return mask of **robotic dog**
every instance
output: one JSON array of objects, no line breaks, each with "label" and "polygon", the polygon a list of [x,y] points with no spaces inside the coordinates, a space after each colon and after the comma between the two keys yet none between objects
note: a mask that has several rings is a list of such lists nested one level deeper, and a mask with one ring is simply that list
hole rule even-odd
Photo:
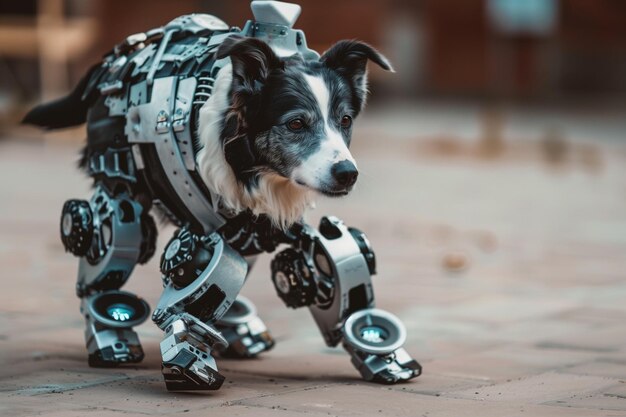
[{"label": "robotic dog", "polygon": [[248,21],[243,29],[231,28],[214,16],[200,14],[181,16],[163,27],[130,36],[91,70],[69,97],[33,109],[23,121],[53,129],[87,122],[88,142],[81,163],[94,180],[95,191],[90,201],[70,200],[64,204],[61,220],[61,238],[66,250],[80,258],[76,290],[87,325],[85,336],[90,366],[103,367],[142,361],[144,354],[134,327],[147,320],[150,309],[144,300],[120,289],[137,263],[146,263],[155,252],[156,226],[149,212],[153,207],[179,227],[162,254],[160,263],[164,290],[151,319],[166,333],[160,346],[164,379],[169,390],[218,390],[224,381],[213,356],[254,357],[275,344],[251,302],[238,294],[246,279],[250,255],[273,251],[281,244],[290,245],[274,257],[271,266],[273,283],[280,298],[291,308],[308,306],[328,346],[343,345],[364,380],[390,384],[419,376],[422,367],[402,348],[407,333],[396,315],[375,308],[371,277],[376,271],[375,255],[365,234],[334,217],[324,217],[316,230],[302,221],[302,210],[308,205],[311,189],[331,196],[346,195],[356,180],[356,165],[348,150],[352,121],[364,104],[366,89],[366,64],[368,59],[390,71],[388,60],[366,44],[342,41],[322,56],[307,48],[303,31],[291,29],[301,10],[298,5],[269,1],[252,1],[255,21]]}]

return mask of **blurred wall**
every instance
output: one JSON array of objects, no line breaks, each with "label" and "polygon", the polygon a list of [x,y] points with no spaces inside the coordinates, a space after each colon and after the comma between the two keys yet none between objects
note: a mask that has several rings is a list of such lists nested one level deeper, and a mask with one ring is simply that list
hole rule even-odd
[{"label": "blurred wall", "polygon": [[[427,90],[433,93],[455,95],[471,94],[545,98],[580,94],[625,96],[626,90],[626,2],[619,0],[491,0],[423,0],[423,13],[428,41],[427,68]],[[499,16],[489,13],[489,5],[509,12]],[[550,21],[547,26],[533,25],[533,21],[522,24],[525,18],[534,19],[534,23]],[[533,7],[519,7],[535,3]],[[550,16],[554,8],[554,20]]]},{"label": "blurred wall", "polygon": [[[502,97],[516,99],[546,100],[597,97],[626,98],[626,0],[415,0],[302,0],[303,12],[296,26],[305,30],[310,46],[321,51],[342,38],[357,38],[374,44],[389,56],[398,71],[394,77],[382,77],[380,71],[372,70],[373,83],[384,82],[386,87],[377,91],[376,99],[434,97]],[[0,2],[0,120],[8,107],[24,106],[42,98],[61,94],[77,81],[86,69],[126,35],[161,25],[181,14],[200,12],[215,14],[230,24],[240,26],[251,17],[248,0],[21,0],[21,2]]]}]

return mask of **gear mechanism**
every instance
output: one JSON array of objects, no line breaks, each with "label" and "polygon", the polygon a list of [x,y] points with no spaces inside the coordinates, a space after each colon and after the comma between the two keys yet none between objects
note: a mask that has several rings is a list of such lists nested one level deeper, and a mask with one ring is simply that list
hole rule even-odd
[{"label": "gear mechanism", "polygon": [[60,228],[62,242],[66,250],[77,256],[84,256],[89,249],[93,235],[93,215],[89,203],[84,200],[69,200],[65,202],[62,212]]},{"label": "gear mechanism", "polygon": [[277,254],[271,263],[272,277],[273,282],[279,296],[285,303],[289,307],[296,308],[312,304],[317,293],[317,287],[315,283],[313,271],[306,262],[302,252],[289,248]]},{"label": "gear mechanism", "polygon": [[198,235],[194,234],[186,228],[181,228],[174,236],[168,244],[161,258],[161,271],[167,280],[171,281],[176,288],[182,288],[188,285],[198,277],[210,262],[213,252],[209,246]]}]

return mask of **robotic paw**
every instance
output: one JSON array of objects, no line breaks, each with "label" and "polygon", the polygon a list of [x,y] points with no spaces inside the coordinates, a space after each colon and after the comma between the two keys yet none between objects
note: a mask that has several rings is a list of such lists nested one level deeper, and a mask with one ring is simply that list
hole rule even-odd
[{"label": "robotic paw", "polygon": [[258,316],[254,304],[249,300],[243,296],[239,296],[227,312],[216,324],[217,328],[228,342],[228,348],[218,348],[217,350],[222,357],[231,358],[251,358],[255,357],[262,352],[270,350],[274,346],[275,342],[264,323]]},{"label": "robotic paw", "polygon": [[372,308],[361,310],[352,314],[346,321],[343,328],[344,341],[343,346],[351,356],[353,364],[365,380],[385,384],[393,384],[411,379],[420,375],[422,371],[421,365],[410,356],[402,346],[406,339],[406,331],[403,325],[397,317],[385,311]]},{"label": "robotic paw", "polygon": [[371,381],[376,383],[385,384],[394,384],[400,382],[407,381],[420,375],[422,371],[421,365],[416,361],[410,358],[405,351],[402,353],[408,357],[408,362],[399,363],[397,356],[387,359],[387,367],[374,374],[373,375]]},{"label": "robotic paw", "polygon": [[218,390],[226,379],[218,372],[216,362],[211,354],[212,350],[222,346],[226,346],[227,342],[219,331],[187,313],[183,313],[166,328],[166,336],[160,345],[162,357],[162,372],[168,390],[173,391],[202,390]]},{"label": "robotic paw", "polygon": [[267,329],[260,332],[256,331],[262,326],[265,327],[258,318],[259,323],[251,323],[243,324],[230,328],[225,328],[218,326],[222,333],[229,343],[228,348],[218,350],[221,357],[228,358],[253,358],[261,353],[272,349],[275,344],[274,340]]},{"label": "robotic paw", "polygon": [[210,390],[216,390],[221,387],[225,379],[217,370],[215,365],[215,361],[210,354],[197,352],[195,354],[186,348],[179,351],[175,357],[168,361],[164,361],[162,365],[162,371],[167,389],[171,391]]},{"label": "robotic paw", "polygon": [[130,293],[115,290],[98,293],[83,299],[81,309],[85,315],[87,326],[85,333],[85,337],[88,354],[88,362],[91,367],[113,367],[127,363],[137,363],[143,360],[144,354],[137,333],[131,328],[144,322],[148,316],[150,309],[145,301]]},{"label": "robotic paw", "polygon": [[137,363],[142,361],[144,357],[144,353],[142,347],[139,345],[129,345],[122,341],[117,341],[112,346],[108,346],[98,350],[88,355],[88,363],[90,367],[105,368],[115,367],[121,364],[132,363]]},{"label": "robotic paw", "polygon": [[353,364],[361,374],[364,380],[382,384],[393,384],[409,380],[420,375],[422,371],[422,367],[418,362],[411,358],[402,347],[387,355],[379,355],[371,354],[359,351],[344,343],[344,347],[351,355]]}]

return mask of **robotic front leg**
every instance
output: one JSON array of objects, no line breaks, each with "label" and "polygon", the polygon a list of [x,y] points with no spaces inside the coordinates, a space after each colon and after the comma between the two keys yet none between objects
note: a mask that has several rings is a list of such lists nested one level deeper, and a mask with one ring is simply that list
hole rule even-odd
[{"label": "robotic front leg", "polygon": [[390,384],[414,378],[421,374],[421,367],[402,347],[406,339],[405,327],[396,316],[388,312],[374,308],[374,297],[370,275],[375,274],[375,256],[365,235],[356,229],[346,227],[341,221],[333,217],[323,217],[317,231],[305,225],[295,246],[280,253],[272,261],[272,277],[278,294],[289,307],[296,308],[307,304],[328,346],[335,346],[341,342],[351,356],[353,364],[365,380]]},{"label": "robotic front leg", "polygon": [[135,363],[141,361],[144,355],[137,335],[131,328],[144,322],[149,315],[149,306],[145,301],[130,293],[118,290],[129,277],[136,263],[144,263],[153,255],[156,236],[156,227],[153,220],[145,211],[143,207],[126,193],[111,194],[106,187],[99,185],[91,201],[70,200],[65,203],[61,219],[61,238],[66,250],[80,257],[77,287],[77,294],[81,299],[81,309],[86,321],[85,339],[90,367],[109,367],[124,363]]},{"label": "robotic front leg", "polygon": [[236,317],[239,308],[236,300],[239,292],[245,281],[248,265],[245,259],[227,245],[219,234],[213,233],[207,236],[198,235],[185,228],[179,230],[168,244],[161,259],[161,267],[164,283],[164,290],[151,319],[165,332],[165,337],[160,346],[162,357],[162,371],[168,390],[215,390],[221,388],[224,378],[218,371],[212,350],[226,351],[230,343],[215,326],[221,320],[228,319],[227,311],[232,310],[229,316]]}]

